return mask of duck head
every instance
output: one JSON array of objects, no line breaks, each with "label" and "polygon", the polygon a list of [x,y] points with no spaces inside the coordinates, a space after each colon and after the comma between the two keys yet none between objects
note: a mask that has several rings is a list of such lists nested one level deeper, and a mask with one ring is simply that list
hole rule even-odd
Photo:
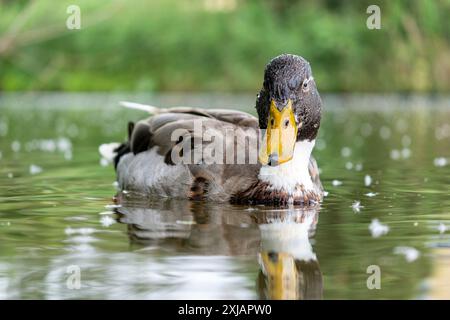
[{"label": "duck head", "polygon": [[321,114],[321,100],[312,73],[310,65],[305,59],[299,56],[290,54],[283,54],[272,59],[265,67],[263,87],[257,96],[256,105],[260,129],[265,131],[259,153],[259,161],[264,165],[277,166],[292,159],[297,141],[313,141],[316,137],[320,126]]}]

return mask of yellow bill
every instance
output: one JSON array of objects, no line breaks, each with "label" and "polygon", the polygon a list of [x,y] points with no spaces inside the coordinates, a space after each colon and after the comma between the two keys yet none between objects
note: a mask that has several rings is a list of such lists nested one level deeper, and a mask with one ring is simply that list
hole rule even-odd
[{"label": "yellow bill", "polygon": [[268,252],[263,252],[261,255],[262,268],[266,278],[266,288],[269,299],[278,300],[299,299],[304,298],[300,296],[299,279],[299,273],[296,267],[294,258],[290,255],[286,253],[276,253],[276,259],[271,259]]},{"label": "yellow bill", "polygon": [[287,104],[280,112],[278,109],[274,101],[271,101],[267,129],[262,140],[259,156],[260,163],[264,165],[279,165],[292,159],[296,140],[297,140],[297,133],[298,129],[296,124],[291,100],[289,99]]}]

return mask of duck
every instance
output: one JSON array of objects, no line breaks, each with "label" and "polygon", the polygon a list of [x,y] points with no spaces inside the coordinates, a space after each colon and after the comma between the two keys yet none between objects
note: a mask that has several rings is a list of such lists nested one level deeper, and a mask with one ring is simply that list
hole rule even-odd
[{"label": "duck", "polygon": [[200,201],[228,202],[235,204],[284,206],[291,205],[314,206],[322,201],[324,192],[320,179],[318,165],[312,154],[321,121],[322,103],[308,60],[293,54],[282,54],[270,60],[265,67],[262,87],[256,97],[255,107],[257,116],[241,111],[226,109],[209,109],[190,107],[179,107],[161,108],[133,102],[120,102],[123,106],[148,112],[150,116],[135,123],[128,122],[128,139],[123,143],[116,145],[112,153],[119,191],[133,192],[145,197],[179,198]]}]

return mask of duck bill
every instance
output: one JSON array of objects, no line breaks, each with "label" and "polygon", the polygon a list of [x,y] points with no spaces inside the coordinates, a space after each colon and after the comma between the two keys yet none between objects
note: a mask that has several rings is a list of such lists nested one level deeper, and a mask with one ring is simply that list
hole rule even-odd
[{"label": "duck bill", "polygon": [[299,273],[297,270],[294,258],[290,255],[286,253],[274,253],[262,252],[260,256],[261,257],[260,262],[262,271],[266,279],[266,290],[269,299],[276,300],[289,300],[302,298],[299,294],[300,289],[299,286]]},{"label": "duck bill", "polygon": [[259,155],[259,160],[261,164],[275,166],[286,162],[292,159],[296,141],[298,128],[296,123],[291,100],[289,99],[287,104],[279,111],[274,100],[271,101],[270,109],[268,119],[267,129],[262,139]]}]

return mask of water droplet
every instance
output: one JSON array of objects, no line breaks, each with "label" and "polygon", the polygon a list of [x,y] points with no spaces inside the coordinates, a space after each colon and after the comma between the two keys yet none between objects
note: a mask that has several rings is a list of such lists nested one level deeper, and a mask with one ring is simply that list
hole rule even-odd
[{"label": "water droplet", "polygon": [[38,174],[42,172],[43,171],[42,167],[32,164],[33,165],[30,165],[29,169],[29,173],[32,175]]},{"label": "water droplet", "polygon": [[344,157],[349,157],[351,154],[351,149],[347,147],[343,147],[341,150],[341,155]]},{"label": "water droplet", "polygon": [[390,155],[391,159],[396,160],[400,159],[401,155],[400,151],[396,149],[392,149],[394,150],[391,150]]},{"label": "water droplet", "polygon": [[433,164],[437,167],[442,167],[446,166],[448,162],[446,158],[442,157],[438,157],[440,158],[435,158]]},{"label": "water droplet", "polygon": [[373,219],[370,225],[369,224],[369,229],[372,235],[372,237],[376,238],[386,234],[389,232],[389,226],[383,224],[377,219]]},{"label": "water droplet", "polygon": [[21,144],[20,142],[16,140],[17,141],[13,141],[11,145],[11,148],[13,152],[19,152],[21,148]]},{"label": "water droplet", "polygon": [[379,133],[380,137],[384,140],[388,140],[391,136],[391,132],[390,128],[386,127],[387,126],[382,126],[380,129]]},{"label": "water droplet", "polygon": [[370,175],[365,175],[364,179],[364,183],[366,187],[370,186],[372,183],[372,179]]}]

